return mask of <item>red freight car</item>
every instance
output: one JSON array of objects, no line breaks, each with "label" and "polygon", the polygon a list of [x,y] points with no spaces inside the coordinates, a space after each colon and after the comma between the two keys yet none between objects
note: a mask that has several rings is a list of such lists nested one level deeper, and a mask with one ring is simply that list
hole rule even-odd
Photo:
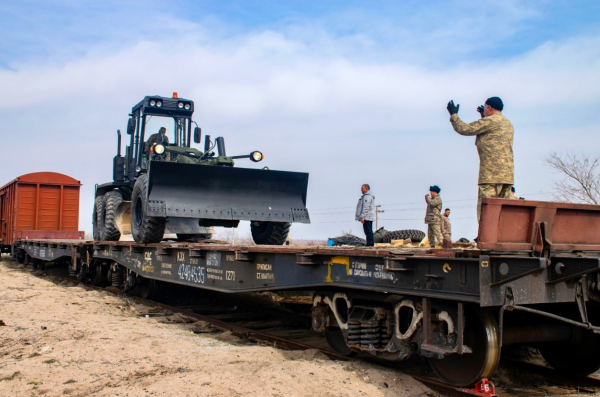
[{"label": "red freight car", "polygon": [[66,175],[52,172],[40,172],[23,175],[17,178],[0,188],[0,242],[1,252],[9,252],[15,240],[31,238],[44,239],[76,239],[83,238],[83,232],[78,231],[80,182]]}]

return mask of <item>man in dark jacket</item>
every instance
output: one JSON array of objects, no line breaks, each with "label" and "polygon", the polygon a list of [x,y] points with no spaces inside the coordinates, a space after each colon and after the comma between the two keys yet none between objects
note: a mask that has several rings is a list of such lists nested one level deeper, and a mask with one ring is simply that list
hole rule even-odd
[{"label": "man in dark jacket", "polygon": [[361,187],[361,191],[362,195],[358,202],[356,210],[355,219],[363,224],[363,228],[366,238],[366,246],[374,246],[373,235],[374,205],[375,196],[371,193],[369,184],[363,184]]}]

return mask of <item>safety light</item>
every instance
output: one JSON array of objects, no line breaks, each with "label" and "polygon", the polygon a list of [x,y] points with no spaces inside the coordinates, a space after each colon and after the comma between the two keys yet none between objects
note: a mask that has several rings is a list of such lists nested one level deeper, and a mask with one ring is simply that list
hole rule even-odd
[{"label": "safety light", "polygon": [[155,106],[156,105],[156,101],[152,100],[150,102],[150,106]]},{"label": "safety light", "polygon": [[184,104],[181,102],[178,103],[178,108],[181,109],[184,107]]},{"label": "safety light", "polygon": [[259,162],[263,160],[264,158],[263,154],[259,151],[255,151],[251,153],[250,156],[251,161],[255,162]]},{"label": "safety light", "polygon": [[178,96],[177,92],[173,92],[173,96],[171,97],[175,98],[178,98]]},{"label": "safety light", "polygon": [[159,155],[163,154],[165,150],[164,146],[161,144],[156,144],[154,147],[154,152]]}]

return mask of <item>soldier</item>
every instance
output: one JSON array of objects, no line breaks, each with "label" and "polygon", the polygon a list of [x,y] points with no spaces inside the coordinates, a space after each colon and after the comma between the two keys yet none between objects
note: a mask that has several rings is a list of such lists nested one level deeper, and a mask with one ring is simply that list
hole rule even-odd
[{"label": "soldier", "polygon": [[498,197],[507,198],[514,180],[513,142],[514,130],[509,120],[502,114],[503,106],[502,100],[496,96],[486,99],[485,106],[480,106],[476,109],[481,115],[481,119],[468,124],[464,123],[458,116],[459,105],[454,105],[452,99],[448,104],[447,108],[451,116],[450,121],[455,131],[464,136],[476,136],[475,144],[478,150],[480,161],[478,184],[479,188],[477,210],[477,219],[480,220],[481,198],[486,197]]},{"label": "soldier", "polygon": [[437,185],[429,187],[430,194],[425,195],[425,200],[427,204],[426,214],[424,223],[428,224],[428,229],[427,236],[431,247],[435,247],[436,240],[442,245],[443,241],[440,229],[441,223],[441,218],[442,200],[439,194],[441,190]]},{"label": "soldier", "polygon": [[149,153],[149,149],[156,143],[157,143],[159,134],[163,135],[162,136],[162,140],[160,144],[167,145],[169,142],[168,138],[166,134],[166,128],[162,126],[159,130],[159,132],[151,135],[150,136],[145,144],[144,149],[144,153]]},{"label": "soldier", "polygon": [[442,217],[441,218],[442,222],[441,223],[441,232],[444,239],[445,240],[452,241],[451,238],[451,224],[449,218],[450,213],[450,209],[446,208]]},{"label": "soldier", "polygon": [[362,223],[364,232],[366,237],[366,246],[374,246],[373,226],[374,212],[374,204],[375,196],[371,193],[369,184],[363,184],[361,187],[361,191],[362,195],[359,200],[356,208],[355,219]]},{"label": "soldier", "polygon": [[511,186],[510,193],[509,191],[508,198],[513,199],[517,199],[516,195],[515,197],[516,190],[514,186]]}]

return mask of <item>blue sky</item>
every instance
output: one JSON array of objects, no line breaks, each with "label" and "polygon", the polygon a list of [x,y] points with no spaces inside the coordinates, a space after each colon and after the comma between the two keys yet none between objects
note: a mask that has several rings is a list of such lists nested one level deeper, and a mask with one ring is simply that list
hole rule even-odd
[{"label": "blue sky", "polygon": [[[399,50],[438,50],[449,59],[418,57],[421,63],[436,65],[466,61],[448,55],[443,46],[476,60],[505,58],[522,54],[546,42],[582,35],[599,33],[600,3],[593,1],[506,1],[500,2],[470,1],[383,1],[379,2],[349,1],[191,1],[172,2],[154,1],[31,1],[25,0],[17,2],[4,2],[0,6],[0,21],[5,39],[0,44],[2,65],[8,66],[34,59],[67,60],[84,54],[93,46],[111,45],[126,46],[141,40],[159,40],[165,36],[197,28],[206,30],[220,38],[267,30],[282,32],[292,37],[305,37],[308,43],[317,46],[320,36],[309,38],[310,33],[316,31],[333,39],[343,38],[361,43],[365,51],[376,54],[382,59],[402,59]],[[365,53],[355,54],[352,58],[361,59]]]},{"label": "blue sky", "polygon": [[477,119],[475,108],[490,96],[501,96],[506,103],[505,113],[515,126],[516,187],[519,193],[533,199],[551,198],[553,175],[541,160],[552,151],[599,152],[597,108],[600,104],[600,2],[592,1],[405,1],[401,2],[301,1],[82,2],[73,0],[1,2],[0,7],[0,74],[2,131],[19,147],[28,147],[27,157],[18,151],[3,154],[4,162],[17,165],[0,169],[0,179],[6,182],[23,173],[54,169],[83,181],[81,228],[89,232],[94,184],[110,180],[116,128],[124,129],[129,108],[147,94],[169,95],[174,91],[197,102],[195,119],[211,136],[225,136],[229,152],[262,149],[270,168],[311,172],[308,202],[314,225],[293,227],[292,238],[325,238],[349,230],[361,235],[360,226],[351,220],[361,183],[369,183],[386,212],[381,223],[389,229],[425,228],[423,196],[431,183],[441,185],[443,201],[453,209],[454,237],[475,237],[477,226],[474,220],[478,158],[472,140],[453,133],[445,106],[450,98],[461,104],[459,116],[468,122]]}]

